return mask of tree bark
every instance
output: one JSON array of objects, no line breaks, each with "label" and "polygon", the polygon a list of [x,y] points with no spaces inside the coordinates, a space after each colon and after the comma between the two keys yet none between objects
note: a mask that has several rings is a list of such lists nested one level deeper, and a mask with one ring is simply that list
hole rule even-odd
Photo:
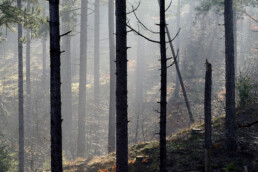
[{"label": "tree bark", "polygon": [[[181,24],[181,4],[180,0],[178,0],[177,7],[177,29],[179,29]],[[179,97],[179,88],[180,84],[178,75],[176,75],[176,85],[174,93],[175,100],[176,99]],[[180,49],[180,33],[177,38],[177,49]],[[180,56],[178,51],[178,53],[177,62],[179,65],[179,58]]]},{"label": "tree bark", "polygon": [[[18,102],[19,110],[19,172],[23,172],[24,170],[24,122],[23,101],[23,46],[21,41],[20,40],[22,37],[22,25],[20,24],[18,24],[18,96],[19,104]],[[22,5],[21,4],[21,0],[17,0],[17,7],[21,10]]]},{"label": "tree bark", "polygon": [[126,19],[126,0],[116,0],[116,82],[116,138],[116,168],[117,172],[128,172],[128,119],[127,112],[128,114],[127,95],[127,42]]},{"label": "tree bark", "polygon": [[[68,155],[72,150],[72,102],[71,71],[71,37],[66,35],[66,36],[62,37],[62,48],[65,52],[62,54],[61,63],[61,76],[62,83],[61,87],[62,93],[62,112],[64,121],[63,128],[63,143],[64,149]],[[67,10],[66,11],[62,13],[64,14],[62,21],[62,29],[63,33],[67,33],[71,30],[70,17],[70,12],[71,11]],[[63,2],[63,6],[65,7],[70,6],[69,1],[65,0]],[[68,157],[68,159],[70,158],[72,157]]]},{"label": "tree bark", "polygon": [[115,51],[114,28],[114,2],[113,0],[109,0],[108,8],[109,28],[109,43],[110,63],[110,92],[109,111],[109,120],[108,139],[108,151],[109,153],[115,151],[115,105],[116,107],[115,98],[115,74]]},{"label": "tree bark", "polygon": [[[42,80],[43,86],[45,86],[46,80],[46,66],[47,50],[46,45],[47,39],[48,38],[44,36],[42,39]],[[46,6],[44,3],[43,12],[43,18],[47,17],[46,16]]]},{"label": "tree bark", "polygon": [[85,153],[85,127],[86,107],[85,109],[86,103],[86,88],[87,74],[86,76],[87,70],[87,19],[88,21],[87,16],[88,0],[81,0],[81,26],[80,51],[80,68],[79,89],[79,96],[78,117],[78,133],[77,152],[77,156],[80,157],[84,157]]},{"label": "tree bark", "polygon": [[224,2],[225,9],[224,13],[225,29],[225,38],[226,66],[226,123],[225,121],[226,129],[226,148],[230,151],[234,151],[237,149],[236,136],[235,132],[236,132],[235,111],[235,80],[234,49],[234,34],[233,17],[232,0],[228,0]]},{"label": "tree bark", "polygon": [[[31,87],[30,70],[30,64],[31,46],[31,30],[29,29],[27,29],[27,33],[26,38],[27,38],[26,49],[26,97],[27,101],[26,106],[26,113],[28,122],[28,126],[31,126],[32,124],[32,119],[31,112],[32,114],[31,107],[32,109],[31,100]],[[27,9],[29,13],[30,11],[31,5],[30,0],[28,0],[27,3]]]},{"label": "tree bark", "polygon": [[160,0],[160,43],[161,63],[161,85],[160,104],[160,170],[161,172],[165,172],[166,170],[166,162],[167,158],[166,153],[166,115],[167,95],[167,67],[166,48],[166,41],[165,30],[166,26],[165,15],[165,0]]},{"label": "tree bark", "polygon": [[50,81],[51,85],[50,89],[51,93],[51,171],[54,172],[60,172],[63,170],[62,165],[62,130],[61,107],[61,86],[60,65],[61,65],[60,60],[60,33],[59,24],[60,26],[59,19],[59,0],[49,0],[50,23],[50,57],[51,79]]},{"label": "tree bark", "polygon": [[211,100],[212,82],[212,66],[207,60],[206,62],[206,67],[205,86],[205,98],[204,103],[205,121],[205,172],[211,172],[211,142],[212,144],[211,137],[211,131],[212,133],[211,124]]},{"label": "tree bark", "polygon": [[99,25],[100,19],[99,21],[100,15],[99,7],[100,3],[99,0],[95,0],[95,18],[94,41],[94,102],[97,107],[99,104],[99,81],[100,77],[99,72],[100,68],[99,45],[99,34],[100,30]]},{"label": "tree bark", "polygon": [[138,37],[138,45],[137,43],[138,48],[137,52],[136,71],[135,75],[136,81],[136,91],[135,100],[135,104],[136,122],[136,128],[135,139],[135,143],[139,142],[138,141],[138,133],[140,122],[140,115],[142,118],[143,112],[143,90],[145,67],[144,47],[144,39],[143,41],[141,37]]},{"label": "tree bark", "polygon": [[[190,122],[192,125],[194,122],[194,120],[190,105],[188,99],[185,87],[183,81],[182,76],[180,71],[179,66],[177,62],[176,56],[172,42],[168,43],[170,44],[170,48],[172,52],[173,59],[175,63],[176,69],[178,75],[178,79],[179,79],[183,94],[185,101],[188,111]],[[169,40],[171,40],[171,38],[167,25],[166,27],[166,32]]]}]

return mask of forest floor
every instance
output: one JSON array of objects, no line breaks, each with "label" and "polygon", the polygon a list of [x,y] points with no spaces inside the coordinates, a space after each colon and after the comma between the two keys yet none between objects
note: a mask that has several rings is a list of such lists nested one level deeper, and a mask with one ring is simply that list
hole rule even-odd
[{"label": "forest floor", "polygon": [[[227,153],[224,146],[225,138],[225,133],[224,122],[225,116],[222,116],[213,120],[212,139],[212,155],[211,157],[212,171],[220,172],[227,171],[235,171],[244,172],[242,171],[254,172],[258,172],[258,123],[248,127],[239,127],[240,126],[251,123],[258,120],[258,105],[252,105],[252,106],[237,111],[237,121],[238,127],[237,132],[238,144],[238,150],[233,153]],[[180,172],[187,171],[191,172],[204,171],[204,124],[193,126],[201,131],[196,134],[191,134],[192,129],[183,130],[174,135],[167,137],[167,161],[168,171]],[[159,171],[159,141],[152,141],[131,146],[129,149],[129,172],[154,172]],[[73,171],[84,172],[110,172],[115,171],[115,152],[107,155],[99,157],[96,157],[90,160],[79,159],[75,161],[67,163],[64,167],[65,170],[69,172]]]}]

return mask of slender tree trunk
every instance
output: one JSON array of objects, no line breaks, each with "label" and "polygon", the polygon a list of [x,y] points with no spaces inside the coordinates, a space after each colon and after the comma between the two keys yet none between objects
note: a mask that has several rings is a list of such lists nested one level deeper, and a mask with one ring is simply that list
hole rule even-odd
[{"label": "slender tree trunk", "polygon": [[62,172],[63,168],[62,167],[62,128],[61,105],[61,86],[60,65],[61,65],[60,60],[60,33],[59,24],[60,26],[59,19],[59,0],[49,0],[50,23],[50,57],[51,79],[50,81],[51,85],[51,89],[50,87],[51,95],[51,171],[54,172]]},{"label": "slender tree trunk", "polygon": [[166,38],[165,33],[166,35],[165,29],[166,25],[165,14],[165,0],[160,0],[160,43],[161,63],[161,85],[160,104],[160,170],[161,172],[165,172],[166,170],[166,162],[167,158],[166,153],[166,114],[167,94],[167,67],[166,48]]},{"label": "slender tree trunk", "polygon": [[126,19],[126,0],[116,0],[116,82],[116,138],[116,168],[117,172],[128,172],[128,119],[127,112],[128,114],[127,97],[127,42]]},{"label": "slender tree trunk", "polygon": [[101,123],[100,122],[100,108],[99,104],[100,102],[99,97],[100,87],[99,83],[100,77],[100,57],[99,52],[100,52],[99,48],[100,30],[99,23],[100,25],[100,13],[99,9],[100,4],[99,0],[95,0],[95,11],[94,22],[95,27],[94,34],[94,92],[95,116],[97,123],[95,126],[96,128],[94,129],[95,135],[94,139],[93,137],[95,144],[95,155],[99,155],[100,154],[99,147],[99,137],[98,137],[100,130],[97,124]]},{"label": "slender tree trunk", "polygon": [[[177,7],[177,29],[179,29],[181,24],[181,4],[180,0],[178,0]],[[176,100],[179,96],[179,90],[180,84],[178,75],[176,75],[176,85],[174,93],[175,98]],[[177,48],[180,49],[180,33],[177,38]],[[180,56],[178,51],[178,53],[177,62],[179,65],[179,58]]]},{"label": "slender tree trunk", "polygon": [[135,104],[136,122],[136,126],[135,143],[139,142],[138,141],[138,133],[140,122],[140,115],[144,114],[143,113],[143,93],[144,75],[145,69],[144,44],[144,40],[143,42],[142,38],[138,37],[138,45],[136,66],[136,87]]},{"label": "slender tree trunk", "polygon": [[85,127],[86,107],[85,109],[86,103],[86,84],[87,74],[86,76],[87,70],[87,20],[87,16],[88,0],[81,0],[81,28],[80,49],[80,69],[79,90],[79,96],[78,117],[78,135],[77,152],[77,156],[80,157],[84,157],[85,153]]},{"label": "slender tree trunk", "polygon": [[[24,121],[23,104],[23,46],[21,41],[20,40],[22,37],[22,25],[20,24],[18,24],[18,96],[19,104],[18,102],[19,110],[19,172],[23,172],[24,170]],[[20,10],[21,8],[21,0],[17,0],[17,6]]]},{"label": "slender tree trunk", "polygon": [[238,44],[237,39],[237,11],[236,7],[233,7],[233,27],[234,43],[234,53],[235,65],[234,63],[235,67],[235,75],[237,75],[238,62],[237,53],[237,42]]},{"label": "slender tree trunk", "polygon": [[[170,48],[172,52],[173,59],[175,63],[176,69],[178,75],[178,79],[179,79],[183,94],[185,101],[188,111],[190,123],[193,124],[194,122],[194,120],[190,105],[188,99],[185,87],[183,81],[182,76],[180,71],[179,66],[177,62],[176,56],[172,42],[168,43],[170,44]],[[167,25],[166,27],[166,32],[169,40],[171,40],[171,38]]]},{"label": "slender tree trunk", "polygon": [[[61,87],[62,91],[62,112],[64,120],[63,129],[63,141],[64,149],[66,152],[68,156],[70,151],[71,154],[72,147],[71,149],[72,143],[72,106],[71,75],[71,37],[69,36],[65,36],[63,37],[62,38],[62,48],[65,52],[62,54],[61,63],[61,77],[62,83]],[[71,11],[67,10],[64,12],[64,16],[62,20],[62,27],[63,33],[67,33],[71,29],[70,24],[70,12]],[[63,2],[63,6],[65,7],[70,6],[69,1],[65,0]],[[72,157],[67,157],[70,158]]]},{"label": "slender tree trunk", "polygon": [[[27,36],[26,34],[27,39],[26,48],[26,95],[27,99],[26,112],[27,117],[29,126],[33,125],[32,124],[31,107],[32,107],[31,102],[31,87],[30,70],[30,61],[31,49],[30,44],[31,46],[31,30],[29,29],[27,29]],[[30,0],[28,0],[27,3],[27,9],[29,13],[30,11],[31,5]]]},{"label": "slender tree trunk", "polygon": [[108,139],[108,151],[109,153],[115,151],[115,105],[116,107],[115,98],[115,55],[115,51],[114,28],[114,2],[113,0],[109,0],[108,8],[109,28],[109,42],[110,62],[110,92],[109,111],[109,120]]},{"label": "slender tree trunk", "polygon": [[206,62],[206,68],[205,87],[205,98],[204,102],[205,120],[205,172],[211,172],[211,142],[212,144],[211,137],[211,131],[212,133],[211,124],[211,100],[212,82],[212,68],[211,64],[207,61]]},{"label": "slender tree trunk", "polygon": [[224,2],[225,8],[224,14],[225,26],[225,36],[226,68],[226,124],[225,122],[226,128],[226,148],[230,151],[234,151],[237,149],[236,138],[235,129],[236,131],[235,114],[235,75],[234,54],[234,34],[233,29],[234,31],[233,22],[233,17],[232,0],[228,0]]},{"label": "slender tree trunk", "polygon": [[[47,38],[46,36],[42,38],[42,80],[43,86],[45,86],[46,80],[46,66],[47,50],[46,46]],[[47,17],[46,16],[46,6],[44,3],[43,12],[43,18]]]},{"label": "slender tree trunk", "polygon": [[99,8],[100,3],[99,0],[95,0],[95,21],[94,40],[94,102],[97,107],[99,104],[99,81],[100,77],[99,72],[100,68],[99,45],[99,33],[100,31],[99,24],[100,23],[99,16],[100,18],[99,13],[100,13]]}]

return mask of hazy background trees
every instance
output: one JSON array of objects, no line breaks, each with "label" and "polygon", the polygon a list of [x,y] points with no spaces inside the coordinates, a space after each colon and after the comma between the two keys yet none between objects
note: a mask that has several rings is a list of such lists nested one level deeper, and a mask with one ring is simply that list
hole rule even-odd
[{"label": "hazy background trees", "polygon": [[[114,50],[115,26],[112,18],[115,14],[112,8],[112,1],[99,1],[99,22],[95,21],[95,1],[69,1],[64,0],[60,2],[61,34],[72,31],[69,35],[62,36],[62,80],[64,148],[64,161],[80,157],[88,158],[114,151],[115,127],[114,115],[115,99],[115,54]],[[181,27],[180,34],[174,42],[176,52],[179,47],[179,65],[194,118],[197,123],[203,121],[203,115],[205,59],[213,64],[213,91],[212,95],[213,115],[217,116],[224,113],[225,108],[225,60],[223,4],[218,1],[181,0],[173,2],[171,7],[166,11],[166,21],[172,38]],[[50,78],[48,9],[48,3],[40,0],[36,3],[32,3],[30,13],[38,19],[43,16],[40,22],[30,22],[31,41],[25,40],[28,23],[23,20],[24,29],[22,41],[24,47],[30,43],[30,60],[23,59],[24,64],[30,64],[30,77],[24,67],[24,81],[30,78],[31,97],[31,118],[27,122],[28,114],[24,113],[25,128],[33,127],[33,131],[25,133],[25,170],[41,168],[49,168],[50,160],[50,106],[49,82]],[[159,109],[160,84],[160,49],[159,45],[147,41],[133,33],[129,31],[127,43],[128,49],[128,121],[128,136],[129,146],[137,142],[147,141],[158,139],[159,125],[159,115],[154,111]],[[18,160],[18,86],[17,82],[18,74],[17,22],[22,20],[19,16],[5,23],[6,19],[14,17],[8,9],[4,1],[0,1],[1,20],[0,67],[0,114],[1,118],[0,125],[1,132],[14,158],[14,165]],[[237,39],[236,50],[238,60],[236,78],[236,105],[243,105],[257,101],[257,94],[243,94],[244,87],[240,83],[246,82],[255,87],[257,75],[257,23],[244,13],[257,18],[257,11],[253,0],[243,2],[237,1],[236,34]],[[177,83],[175,65],[167,69],[167,136],[189,125],[190,121],[181,88]],[[142,23],[152,31],[160,32],[155,24],[159,23],[159,10],[157,1],[142,1],[139,7],[135,12]],[[127,18],[131,26],[145,36],[154,40],[159,40],[159,35],[151,33],[138,23],[133,13],[129,13]],[[99,76],[95,77],[94,71],[95,51],[95,24],[99,24]],[[132,10],[131,5],[138,6],[138,1],[128,0],[127,5],[127,13]],[[99,91],[94,93],[94,78],[99,81]],[[99,94],[99,101],[97,107],[94,101],[95,94]],[[27,9],[27,1],[22,3],[23,9]],[[167,58],[171,58],[170,49],[167,49]],[[28,87],[29,83],[24,82],[24,88]],[[37,14],[39,8],[42,12]],[[243,101],[248,97],[248,102]],[[15,2],[10,6],[16,6]],[[25,97],[28,91],[25,89]],[[168,65],[173,61],[169,60]],[[32,16],[28,17],[32,21]],[[25,108],[27,103],[25,98]],[[110,138],[108,143],[108,133]]]}]

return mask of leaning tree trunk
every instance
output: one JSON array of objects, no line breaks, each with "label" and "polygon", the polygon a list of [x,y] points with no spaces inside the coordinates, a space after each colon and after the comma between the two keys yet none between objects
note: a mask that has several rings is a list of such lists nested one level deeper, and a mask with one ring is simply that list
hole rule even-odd
[{"label": "leaning tree trunk", "polygon": [[165,28],[166,24],[165,17],[165,0],[160,0],[160,40],[161,66],[161,85],[160,104],[160,170],[161,172],[165,172],[166,170],[166,158],[167,160],[166,153],[166,114],[167,94],[167,67],[166,48],[166,42],[165,33],[166,35]]},{"label": "leaning tree trunk", "polygon": [[54,172],[60,172],[63,170],[62,165],[62,128],[61,105],[61,87],[60,64],[61,66],[60,59],[60,35],[59,24],[60,26],[59,19],[59,0],[49,0],[50,23],[50,64],[51,72],[50,70],[51,76],[50,83],[51,83],[50,87],[51,101],[51,171]]},{"label": "leaning tree trunk", "polygon": [[[23,104],[23,48],[22,43],[20,39],[22,38],[22,25],[20,24],[18,24],[18,96],[19,104],[18,102],[19,110],[19,172],[23,172],[24,170],[24,121]],[[17,6],[21,11],[21,0],[17,0]]]},{"label": "leaning tree trunk", "polygon": [[127,112],[128,114],[127,97],[127,42],[126,19],[126,0],[116,0],[116,76],[116,115],[116,168],[117,172],[128,172],[128,119]]},{"label": "leaning tree trunk", "polygon": [[236,136],[235,109],[235,76],[234,55],[234,34],[233,17],[232,0],[228,0],[224,2],[225,9],[224,13],[225,31],[225,36],[226,68],[226,124],[225,122],[226,128],[226,148],[230,151],[235,151],[237,148],[236,140]]},{"label": "leaning tree trunk", "polygon": [[81,26],[80,51],[80,69],[79,88],[79,97],[78,116],[78,133],[77,152],[77,156],[80,157],[84,157],[85,151],[85,127],[86,107],[85,109],[86,103],[86,75],[87,69],[86,71],[87,61],[87,16],[88,0],[81,0]]},{"label": "leaning tree trunk", "polygon": [[108,9],[109,29],[109,42],[110,62],[110,92],[109,111],[109,119],[108,138],[108,151],[109,153],[115,151],[115,105],[116,107],[115,100],[115,51],[114,32],[114,2],[113,0],[109,0]]},{"label": "leaning tree trunk", "polygon": [[[177,29],[179,29],[181,24],[181,4],[180,0],[178,0],[177,7]],[[176,75],[176,84],[174,94],[175,99],[177,99],[179,96],[179,90],[180,84],[178,75]],[[177,38],[177,49],[180,49],[180,33]],[[179,58],[180,56],[178,51],[177,62],[178,66],[179,64]]]}]

